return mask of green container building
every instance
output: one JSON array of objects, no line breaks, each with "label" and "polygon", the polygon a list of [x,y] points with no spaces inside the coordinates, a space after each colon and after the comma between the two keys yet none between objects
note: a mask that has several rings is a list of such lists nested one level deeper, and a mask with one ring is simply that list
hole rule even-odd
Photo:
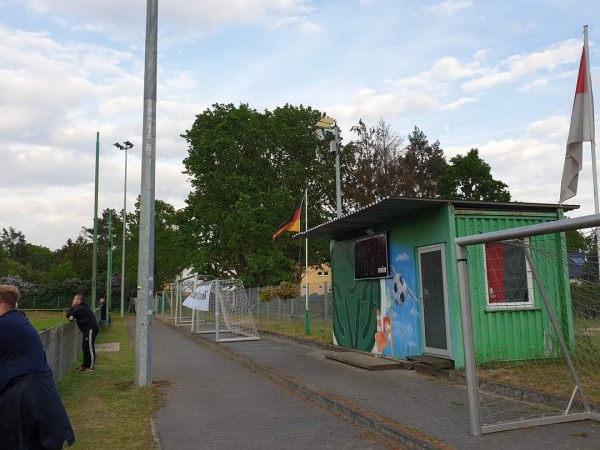
[{"label": "green container building", "polygon": [[[384,199],[360,210],[301,233],[301,237],[330,239],[331,245],[332,280],[334,309],[334,345],[400,359],[426,355],[451,360],[458,369],[464,368],[464,358],[457,268],[454,238],[555,221],[563,218],[563,212],[578,208],[571,205],[487,202],[395,197]],[[485,274],[492,270],[489,255],[502,253],[504,258],[523,258],[496,244],[473,246],[468,261],[475,347],[479,362],[501,359],[526,359],[557,355],[558,350],[551,336],[550,325],[537,291],[528,277],[523,275],[522,290],[517,287],[510,290],[523,298],[504,298],[505,294],[496,284],[509,282],[509,275],[499,280],[488,280]],[[565,241],[559,233],[540,243],[556,254],[566,256],[552,265],[545,264],[541,274],[548,283],[550,296],[564,303],[554,306],[562,326],[572,334],[572,327]]]}]

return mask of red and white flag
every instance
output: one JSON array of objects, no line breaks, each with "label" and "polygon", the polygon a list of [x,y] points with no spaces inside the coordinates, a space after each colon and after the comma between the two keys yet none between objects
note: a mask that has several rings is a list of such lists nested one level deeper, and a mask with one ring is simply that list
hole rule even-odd
[{"label": "red and white flag", "polygon": [[560,197],[560,203],[576,195],[577,191],[578,179],[582,166],[582,152],[583,142],[591,142],[594,146],[594,114],[592,90],[587,39],[587,26],[584,30],[584,45],[578,75],[569,133],[567,143],[566,154],[562,177]]}]

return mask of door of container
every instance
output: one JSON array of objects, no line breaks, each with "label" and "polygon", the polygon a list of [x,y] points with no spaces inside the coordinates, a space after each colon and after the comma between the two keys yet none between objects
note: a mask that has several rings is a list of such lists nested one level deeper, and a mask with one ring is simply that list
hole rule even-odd
[{"label": "door of container", "polygon": [[420,294],[423,310],[422,316],[425,353],[437,356],[450,357],[448,309],[447,304],[447,291],[444,246],[440,244],[418,248],[420,274],[419,272]]}]

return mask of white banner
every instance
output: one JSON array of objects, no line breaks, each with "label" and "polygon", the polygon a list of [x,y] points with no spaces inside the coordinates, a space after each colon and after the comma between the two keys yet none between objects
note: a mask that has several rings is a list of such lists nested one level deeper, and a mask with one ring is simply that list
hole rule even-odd
[{"label": "white banner", "polygon": [[195,290],[184,300],[183,305],[191,309],[202,311],[209,311],[209,300],[212,284],[212,282],[202,284]]}]

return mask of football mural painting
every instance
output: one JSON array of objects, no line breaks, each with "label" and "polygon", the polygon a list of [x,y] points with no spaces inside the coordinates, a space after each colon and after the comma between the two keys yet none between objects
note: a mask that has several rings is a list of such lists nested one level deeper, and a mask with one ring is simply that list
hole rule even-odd
[{"label": "football mural painting", "polygon": [[390,242],[389,251],[391,277],[379,280],[354,280],[354,263],[352,242],[335,242],[332,254],[334,273],[334,343],[341,346],[398,358],[422,353],[421,330],[421,305],[415,292],[418,284],[415,269],[414,250]]},{"label": "football mural painting", "polygon": [[387,346],[373,348],[373,352],[386,356],[399,358],[422,353],[421,336],[421,307],[418,297],[415,293],[417,282],[414,259],[410,255],[414,252],[399,248],[390,250],[392,278],[384,279],[385,288],[382,290],[380,314],[382,318],[384,335],[387,339]]}]

